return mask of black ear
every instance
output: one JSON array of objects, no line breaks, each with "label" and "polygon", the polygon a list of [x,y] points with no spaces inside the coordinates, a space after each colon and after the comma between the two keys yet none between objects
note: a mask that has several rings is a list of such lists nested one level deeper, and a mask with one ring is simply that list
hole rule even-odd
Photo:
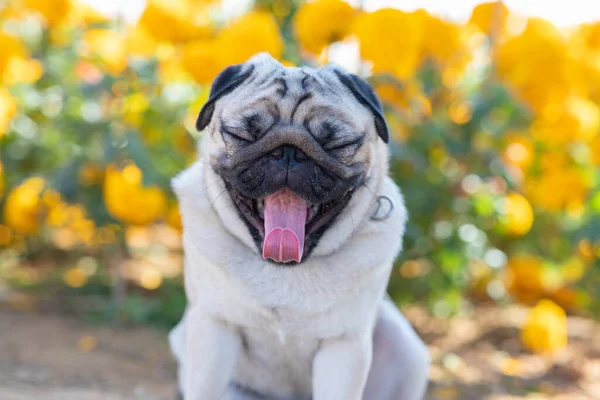
[{"label": "black ear", "polygon": [[383,115],[382,107],[380,102],[372,88],[366,81],[354,74],[345,74],[337,70],[334,71],[338,78],[350,91],[357,100],[371,111],[374,117],[375,127],[378,134],[386,144],[389,142],[389,134],[387,125]]},{"label": "black ear", "polygon": [[209,124],[214,112],[216,101],[223,96],[231,92],[244,82],[253,72],[255,66],[251,65],[249,68],[244,68],[244,64],[236,64],[228,67],[221,72],[215,79],[212,84],[208,100],[202,108],[197,119],[196,124],[197,130],[201,131]]}]

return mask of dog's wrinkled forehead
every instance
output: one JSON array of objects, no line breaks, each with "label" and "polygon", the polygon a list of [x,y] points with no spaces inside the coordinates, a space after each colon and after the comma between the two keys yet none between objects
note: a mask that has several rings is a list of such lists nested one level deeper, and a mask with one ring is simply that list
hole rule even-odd
[{"label": "dog's wrinkled forehead", "polygon": [[261,54],[252,58],[246,63],[229,67],[222,72],[213,83],[209,99],[201,111],[196,126],[200,131],[211,123],[223,134],[227,145],[241,141],[253,142],[259,139],[276,126],[302,126],[322,145],[336,146],[336,142],[343,140],[348,141],[353,134],[356,140],[374,130],[386,143],[388,139],[388,132],[382,113],[381,106],[371,87],[359,77],[348,73],[334,65],[328,65],[320,69],[285,67],[267,54]]}]

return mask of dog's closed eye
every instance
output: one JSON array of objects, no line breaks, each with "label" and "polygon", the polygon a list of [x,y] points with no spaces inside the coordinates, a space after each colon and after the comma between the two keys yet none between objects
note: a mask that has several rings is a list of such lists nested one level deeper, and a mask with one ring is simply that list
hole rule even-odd
[{"label": "dog's closed eye", "polygon": [[303,124],[305,128],[321,146],[325,146],[329,142],[334,141],[345,135],[353,130],[352,124],[348,122],[344,116],[339,113],[339,110],[335,110],[328,107],[314,110],[306,117]]},{"label": "dog's closed eye", "polygon": [[304,126],[309,132],[325,150],[342,161],[347,158],[352,156],[356,152],[363,142],[365,134],[357,132],[350,124],[339,118],[315,118],[306,120]]},{"label": "dog's closed eye", "polygon": [[272,128],[276,121],[272,114],[253,112],[242,116],[234,120],[226,122],[221,119],[220,130],[227,145],[238,145],[252,143],[259,139]]},{"label": "dog's closed eye", "polygon": [[246,116],[243,120],[245,127],[246,131],[254,138],[258,138],[261,133],[262,129],[261,122],[261,116],[257,114],[253,114]]},{"label": "dog's closed eye", "polygon": [[356,151],[364,141],[364,135],[353,132],[341,137],[335,140],[330,141],[323,146],[325,150],[329,151],[336,150],[340,150],[346,148],[350,148]]},{"label": "dog's closed eye", "polygon": [[333,140],[337,132],[339,131],[340,127],[336,126],[334,123],[328,122],[327,121],[322,123],[319,130],[321,134],[317,136],[319,136],[322,143],[323,144],[325,144],[330,141]]},{"label": "dog's closed eye", "polygon": [[221,120],[219,129],[223,137],[223,139],[227,145],[238,145],[246,143],[247,144],[251,143],[255,141],[255,137],[250,134],[245,128],[245,127],[238,124],[227,124]]}]

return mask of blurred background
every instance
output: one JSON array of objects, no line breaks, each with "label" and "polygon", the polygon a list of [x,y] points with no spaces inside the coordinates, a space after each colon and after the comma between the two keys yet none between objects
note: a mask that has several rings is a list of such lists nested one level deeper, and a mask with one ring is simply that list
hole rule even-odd
[{"label": "blurred background", "polygon": [[396,262],[388,291],[429,345],[433,361],[428,399],[600,399],[600,392],[600,228],[600,7],[589,1],[515,1],[293,0],[0,0],[0,335],[0,399],[99,399],[173,399],[174,366],[166,348],[164,333],[177,322],[185,306],[182,278],[181,226],[177,205],[168,180],[196,159],[194,121],[208,94],[210,81],[224,68],[265,50],[287,65],[320,65],[333,61],[369,80],[382,100],[393,138],[391,174],[404,191],[410,216],[403,255]]}]

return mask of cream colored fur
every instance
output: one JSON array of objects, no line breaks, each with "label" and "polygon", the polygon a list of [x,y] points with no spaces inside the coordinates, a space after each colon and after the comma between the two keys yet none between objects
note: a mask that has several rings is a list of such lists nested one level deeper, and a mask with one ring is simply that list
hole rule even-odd
[{"label": "cream colored fur", "polygon": [[[231,384],[247,388],[274,399],[308,399],[321,400],[361,400],[371,365],[374,326],[377,318],[389,318],[397,329],[405,354],[404,377],[411,377],[411,368],[419,372],[418,380],[407,379],[407,400],[417,400],[423,395],[427,361],[426,350],[405,320],[384,297],[393,261],[400,250],[407,216],[400,190],[387,175],[387,146],[373,133],[361,150],[361,157],[369,163],[369,178],[366,184],[358,188],[331,228],[325,232],[312,254],[298,266],[286,267],[263,260],[229,196],[221,179],[210,166],[213,154],[224,147],[220,136],[206,133],[201,144],[199,160],[173,180],[173,188],[179,199],[184,230],[185,270],[185,286],[189,305],[182,323],[171,333],[171,344],[181,366],[180,383],[186,400],[253,399],[253,395],[236,389]],[[369,218],[375,210],[377,196],[387,196],[395,207],[388,218],[380,222]],[[214,113],[221,114],[226,109],[225,102]],[[357,112],[363,122],[370,113]]]}]

